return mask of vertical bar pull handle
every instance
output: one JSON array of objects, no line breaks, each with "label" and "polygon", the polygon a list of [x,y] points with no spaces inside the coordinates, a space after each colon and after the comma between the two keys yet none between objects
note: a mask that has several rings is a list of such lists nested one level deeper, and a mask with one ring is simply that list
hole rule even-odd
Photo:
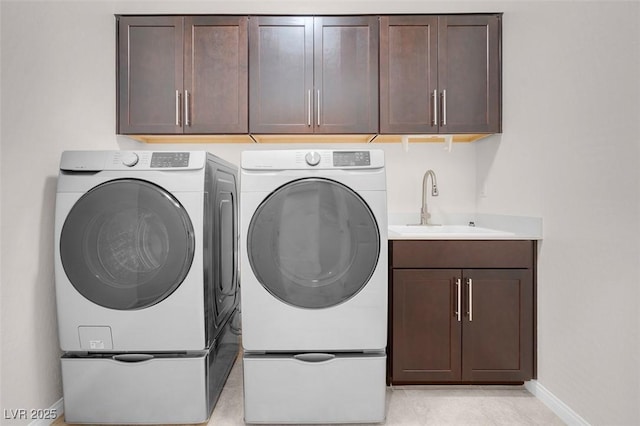
[{"label": "vertical bar pull handle", "polygon": [[321,114],[320,110],[321,106],[320,95],[320,90],[317,90],[317,125],[319,128],[320,124]]},{"label": "vertical bar pull handle", "polygon": [[433,127],[438,125],[438,99],[437,90],[434,90],[433,93],[433,106],[432,104],[433,110],[432,115],[433,119],[432,123]]},{"label": "vertical bar pull handle", "polygon": [[442,92],[442,126],[446,126],[447,124],[447,105],[446,90],[445,88]]},{"label": "vertical bar pull handle", "polygon": [[312,100],[312,96],[311,89],[309,89],[308,92],[308,106],[307,104],[308,110],[308,120],[307,124],[309,128],[310,127],[312,123],[311,124],[312,116],[311,108]]},{"label": "vertical bar pull handle", "polygon": [[469,307],[468,313],[470,322],[473,321],[473,282],[471,278],[468,278],[467,283],[468,283]]},{"label": "vertical bar pull handle", "polygon": [[185,126],[189,127],[190,125],[191,127],[190,106],[190,95],[188,91],[189,90],[185,90]]},{"label": "vertical bar pull handle", "polygon": [[461,280],[459,277],[456,281],[456,287],[457,301],[455,314],[456,314],[457,321],[460,322],[461,320],[461,313],[462,309],[461,304]]},{"label": "vertical bar pull handle", "polygon": [[176,101],[175,110],[175,122],[176,126],[180,127],[181,126],[180,117],[180,91],[176,89],[175,94],[175,103]]}]

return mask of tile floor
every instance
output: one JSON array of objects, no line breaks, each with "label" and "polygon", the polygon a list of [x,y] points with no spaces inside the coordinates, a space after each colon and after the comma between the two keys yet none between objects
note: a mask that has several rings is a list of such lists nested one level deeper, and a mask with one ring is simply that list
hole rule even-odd
[{"label": "tile floor", "polygon": [[[385,425],[480,425],[484,426],[497,425],[532,425],[551,426],[565,424],[553,412],[521,386],[402,386],[387,389],[387,417]],[[243,414],[242,363],[239,357],[234,366],[207,426],[227,426],[244,425]],[[65,425],[63,420],[59,419],[53,425]]]}]

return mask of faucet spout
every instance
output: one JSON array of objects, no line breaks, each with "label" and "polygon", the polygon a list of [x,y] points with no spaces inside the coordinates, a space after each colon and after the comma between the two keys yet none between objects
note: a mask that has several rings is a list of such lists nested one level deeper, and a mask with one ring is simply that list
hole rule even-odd
[{"label": "faucet spout", "polygon": [[427,201],[427,194],[428,180],[431,176],[431,196],[438,196],[439,192],[437,186],[437,181],[435,173],[432,169],[428,169],[423,178],[422,198],[421,217],[420,225],[431,225],[430,220],[431,215],[428,210]]}]

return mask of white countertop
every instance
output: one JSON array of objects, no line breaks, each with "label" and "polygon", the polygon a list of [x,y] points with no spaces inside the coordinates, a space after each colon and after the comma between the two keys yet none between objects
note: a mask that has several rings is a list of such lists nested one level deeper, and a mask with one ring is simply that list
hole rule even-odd
[{"label": "white countertop", "polygon": [[417,223],[415,215],[389,213],[388,240],[542,240],[542,218],[529,217],[479,214],[475,215],[456,215],[447,219],[442,225],[430,226],[412,225]]}]

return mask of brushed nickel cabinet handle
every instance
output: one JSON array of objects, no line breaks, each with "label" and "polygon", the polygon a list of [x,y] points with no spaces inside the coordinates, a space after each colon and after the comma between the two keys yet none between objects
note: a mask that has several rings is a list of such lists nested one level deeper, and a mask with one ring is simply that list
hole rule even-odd
[{"label": "brushed nickel cabinet handle", "polygon": [[433,90],[433,108],[432,115],[433,119],[432,123],[433,127],[438,125],[438,99],[437,90]]},{"label": "brushed nickel cabinet handle", "polygon": [[446,126],[447,124],[447,104],[446,89],[444,89],[442,93],[442,126]]},{"label": "brushed nickel cabinet handle", "polygon": [[185,126],[189,127],[190,125],[191,127],[190,106],[190,95],[188,91],[189,90],[185,90]]},{"label": "brushed nickel cabinet handle", "polygon": [[473,321],[473,282],[471,278],[470,277],[467,281],[468,285],[469,293],[468,291],[469,297],[469,309],[468,313],[470,322]]},{"label": "brushed nickel cabinet handle", "polygon": [[317,90],[317,125],[319,128],[320,124],[321,113],[320,110],[321,106],[320,97],[320,90]]},{"label": "brushed nickel cabinet handle", "polygon": [[312,123],[311,124],[312,116],[311,108],[312,100],[312,96],[311,89],[309,89],[308,92],[308,124],[307,122],[308,127],[310,127]]},{"label": "brushed nickel cabinet handle", "polygon": [[462,312],[461,303],[461,280],[459,277],[456,281],[457,299],[456,312],[455,312],[458,323],[459,322],[461,321],[461,310]]},{"label": "brushed nickel cabinet handle", "polygon": [[176,126],[180,127],[181,126],[180,117],[180,100],[181,96],[179,90],[175,90],[175,103],[176,101],[175,110],[175,122]]}]

